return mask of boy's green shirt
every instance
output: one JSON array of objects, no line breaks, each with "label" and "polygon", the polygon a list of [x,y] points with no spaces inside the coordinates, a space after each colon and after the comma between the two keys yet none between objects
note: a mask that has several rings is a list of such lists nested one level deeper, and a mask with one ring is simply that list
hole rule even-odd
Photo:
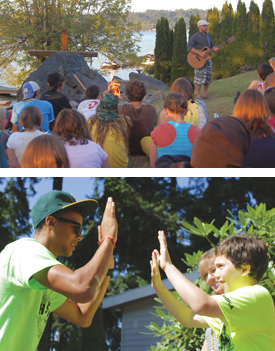
[{"label": "boy's green shirt", "polygon": [[275,319],[274,304],[271,296],[267,290],[263,287],[258,285],[247,286],[225,294],[212,296],[217,302],[225,318],[225,324],[219,318],[204,317],[205,321],[213,330],[220,343],[220,350],[225,351],[274,351],[275,347]]},{"label": "boy's green shirt", "polygon": [[65,302],[66,297],[46,288],[31,277],[36,273],[45,268],[60,264],[49,250],[36,240],[32,239],[21,239],[6,246],[0,255],[0,350],[13,351],[17,350],[32,351],[36,349],[45,327],[49,314]]}]

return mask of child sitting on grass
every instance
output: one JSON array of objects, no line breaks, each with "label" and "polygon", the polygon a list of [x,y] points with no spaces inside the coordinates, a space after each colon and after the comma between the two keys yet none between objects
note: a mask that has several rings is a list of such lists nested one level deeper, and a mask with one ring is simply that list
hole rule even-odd
[{"label": "child sitting on grass", "polygon": [[96,115],[88,119],[88,124],[93,141],[100,145],[108,155],[108,161],[112,168],[126,168],[128,164],[128,157],[129,135],[132,124],[129,118],[122,115],[118,115],[118,97],[109,92],[105,92],[96,110]]},{"label": "child sitting on grass", "polygon": [[[210,296],[192,283],[172,264],[168,251],[164,231],[159,231],[158,236],[160,244],[160,253],[155,249],[152,254],[151,267],[152,286],[167,309],[184,327],[201,328],[211,327],[220,344],[220,350],[233,351],[274,351],[275,339],[275,323],[274,304],[271,296],[265,288],[257,284],[266,270],[268,263],[268,249],[264,242],[260,239],[248,234],[238,234],[228,237],[219,243],[215,250],[216,255],[215,264],[216,268],[215,275],[218,280],[223,286],[225,294]],[[163,286],[160,275],[159,266],[164,270],[168,278],[180,296],[187,305],[185,305],[176,298]]]},{"label": "child sitting on grass", "polygon": [[174,156],[179,155],[186,156],[190,159],[194,141],[200,130],[198,127],[196,127],[189,123],[185,122],[184,117],[187,112],[187,99],[180,93],[171,93],[164,99],[164,110],[167,122],[156,127],[151,134],[152,139],[150,157],[151,167],[155,167],[155,163],[158,158],[165,155],[170,155]]}]

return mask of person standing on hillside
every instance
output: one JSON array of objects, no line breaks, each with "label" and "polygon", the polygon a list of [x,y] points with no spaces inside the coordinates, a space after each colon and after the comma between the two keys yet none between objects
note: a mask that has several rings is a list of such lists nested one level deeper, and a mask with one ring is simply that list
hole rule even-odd
[{"label": "person standing on hillside", "polygon": [[[201,51],[205,46],[210,47],[208,48],[213,49],[218,52],[219,48],[215,46],[212,38],[211,34],[207,33],[210,23],[204,20],[198,20],[197,24],[199,31],[192,36],[188,43],[187,48],[190,52],[194,53],[204,58],[207,56],[206,53]],[[197,98],[200,99],[201,97],[201,86],[204,86],[202,99],[209,99],[208,92],[209,85],[212,81],[212,63],[211,58],[205,62],[204,66],[198,69],[195,69],[194,82],[196,88],[197,94]]]}]

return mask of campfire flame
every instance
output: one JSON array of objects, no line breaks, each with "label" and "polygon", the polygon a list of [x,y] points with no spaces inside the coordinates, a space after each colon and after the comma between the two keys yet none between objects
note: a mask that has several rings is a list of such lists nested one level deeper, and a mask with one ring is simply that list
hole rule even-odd
[{"label": "campfire flame", "polygon": [[121,97],[120,89],[119,88],[120,84],[113,78],[110,83],[108,81],[108,91],[112,92],[112,94],[117,95],[115,96]]}]

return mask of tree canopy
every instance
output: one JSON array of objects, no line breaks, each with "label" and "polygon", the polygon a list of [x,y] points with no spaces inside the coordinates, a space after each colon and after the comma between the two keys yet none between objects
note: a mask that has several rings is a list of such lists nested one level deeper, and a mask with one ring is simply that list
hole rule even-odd
[{"label": "tree canopy", "polygon": [[12,70],[10,63],[15,63],[22,69],[17,79],[21,79],[36,66],[36,59],[30,56],[28,52],[33,49],[48,50],[61,50],[61,29],[65,26],[68,30],[68,49],[78,51],[97,51],[112,59],[119,61],[126,62],[134,58],[138,48],[137,44],[138,36],[133,35],[140,30],[140,25],[132,23],[128,19],[130,0],[80,0],[76,1],[54,0],[50,1],[40,0],[0,0],[0,66],[3,70],[7,66],[6,75]]}]

